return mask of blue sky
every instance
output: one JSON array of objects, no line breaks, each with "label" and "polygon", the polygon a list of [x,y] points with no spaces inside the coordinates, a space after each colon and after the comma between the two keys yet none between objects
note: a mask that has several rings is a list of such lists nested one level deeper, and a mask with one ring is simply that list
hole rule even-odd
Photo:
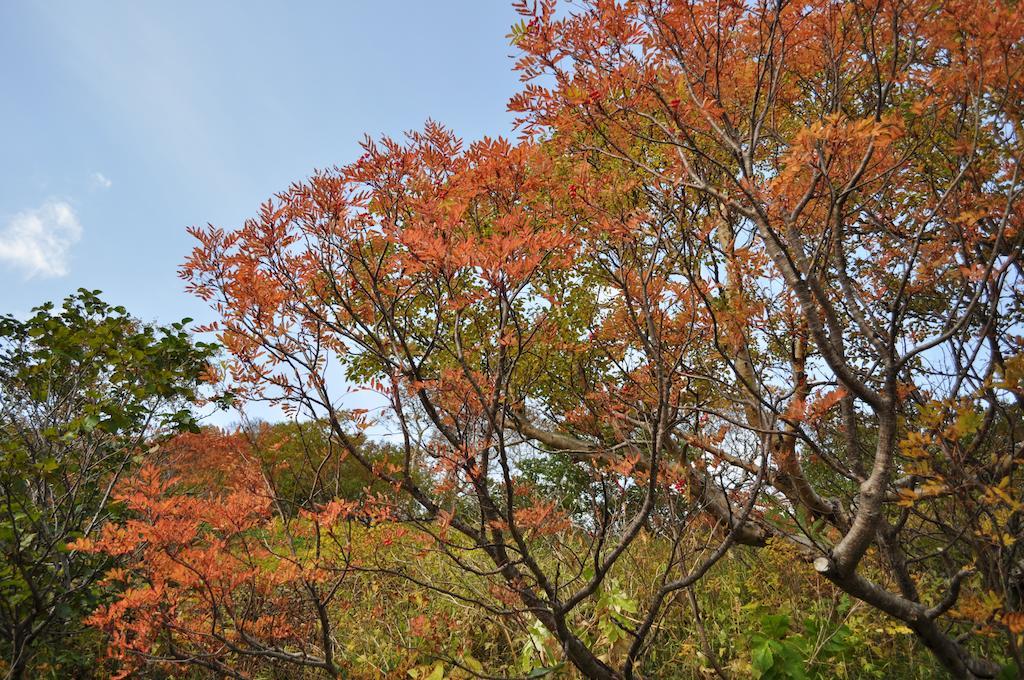
[{"label": "blue sky", "polygon": [[260,2],[142,1],[6,0],[0,3],[0,79],[5,91],[0,110],[0,313],[22,314],[45,300],[59,300],[78,287],[102,290],[107,301],[123,305],[143,320],[168,322],[186,316],[208,321],[211,312],[185,293],[175,271],[192,246],[184,227],[208,222],[231,228],[256,212],[261,201],[318,168],[354,160],[362,135],[399,134],[434,117],[468,139],[512,132],[506,103],[517,87],[506,34],[516,19],[506,0]]}]

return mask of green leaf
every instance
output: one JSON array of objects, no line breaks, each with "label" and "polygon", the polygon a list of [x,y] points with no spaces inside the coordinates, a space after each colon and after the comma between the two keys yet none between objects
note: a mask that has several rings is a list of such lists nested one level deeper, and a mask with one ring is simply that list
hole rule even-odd
[{"label": "green leaf", "polygon": [[764,635],[769,638],[781,639],[789,631],[790,625],[790,616],[783,614],[775,614],[777,615],[766,614],[761,617],[761,629]]},{"label": "green leaf", "polygon": [[758,677],[764,672],[770,669],[774,664],[774,656],[771,648],[767,641],[762,644],[752,647],[751,652],[751,662],[754,669],[761,672]]},{"label": "green leaf", "polygon": [[483,665],[476,658],[468,654],[462,657],[462,663],[473,672],[482,675],[484,671]]}]

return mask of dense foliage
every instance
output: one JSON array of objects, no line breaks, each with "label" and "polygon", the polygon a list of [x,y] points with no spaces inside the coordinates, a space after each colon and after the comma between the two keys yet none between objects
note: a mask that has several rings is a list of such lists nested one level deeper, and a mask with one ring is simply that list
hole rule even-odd
[{"label": "dense foliage", "polygon": [[523,89],[511,102],[522,136],[516,141],[486,138],[468,145],[437,122],[402,139],[366,140],[361,158],[290,187],[238,228],[192,228],[198,244],[180,271],[190,291],[211,304],[226,359],[214,376],[244,399],[280,405],[292,422],[182,435],[152,453],[132,479],[102,478],[119,516],[70,544],[84,564],[113,564],[89,623],[105,637],[115,673],[252,677],[707,677],[930,677],[940,668],[956,678],[1018,677],[1024,670],[1024,484],[1024,282],[1021,192],[1024,11],[1017,2],[610,0],[517,2],[522,21],[511,30]]},{"label": "dense foliage", "polygon": [[[361,159],[290,188],[239,229],[195,229],[200,244],[182,271],[192,290],[217,308],[232,379],[258,395],[330,424],[338,445],[419,507],[398,513],[463,570],[488,580],[486,591],[446,580],[423,584],[491,612],[532,616],[578,672],[593,678],[634,677],[650,665],[658,634],[684,597],[738,545],[782,547],[841,591],[892,617],[956,677],[991,677],[1021,662],[1020,458],[1021,391],[1021,69],[1024,64],[1024,14],[1013,2],[709,2],[702,0],[593,0],[563,8],[548,1],[516,3],[524,18],[512,34],[525,87],[510,103],[526,136],[516,143],[486,139],[468,146],[436,123],[400,141],[367,142]],[[647,537],[666,549],[645,573],[653,586],[633,604],[619,656],[603,655],[583,622],[621,569],[649,551]],[[337,418],[347,387],[334,368],[387,401],[378,421],[397,432],[401,454],[393,466],[374,468]],[[530,485],[538,459],[574,484]],[[758,663],[787,654],[768,644]],[[767,624],[776,638],[789,628],[777,621]]]},{"label": "dense foliage", "polygon": [[195,427],[191,406],[214,346],[192,341],[181,322],[165,327],[143,325],[120,308],[107,305],[93,292],[81,290],[56,310],[50,303],[38,308],[25,321],[7,315],[0,319],[0,534],[0,646],[11,678],[36,677],[48,667],[56,674],[78,672],[92,664],[96,649],[78,640],[82,619],[102,598],[96,583],[111,563],[68,547],[70,541],[95,534],[112,513],[111,493],[144,453],[164,433]]}]

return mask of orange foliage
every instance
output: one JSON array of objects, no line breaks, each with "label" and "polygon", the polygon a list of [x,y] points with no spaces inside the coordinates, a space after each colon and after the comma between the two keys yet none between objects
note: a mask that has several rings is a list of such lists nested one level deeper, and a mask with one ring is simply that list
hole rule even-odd
[{"label": "orange foliage", "polygon": [[72,548],[121,558],[121,565],[107,573],[106,582],[119,593],[113,602],[96,610],[87,622],[109,633],[110,655],[119,662],[122,678],[144,663],[175,663],[185,659],[224,673],[240,655],[263,655],[300,664],[327,666],[316,641],[317,608],[336,600],[339,585],[347,572],[345,547],[342,537],[321,549],[320,534],[331,534],[340,522],[356,514],[354,507],[339,501],[297,520],[280,516],[252,458],[251,446],[241,433],[206,432],[179,436],[165,446],[169,460],[165,466],[146,465],[114,495],[129,513],[129,520],[106,525],[98,539],[74,542]]}]

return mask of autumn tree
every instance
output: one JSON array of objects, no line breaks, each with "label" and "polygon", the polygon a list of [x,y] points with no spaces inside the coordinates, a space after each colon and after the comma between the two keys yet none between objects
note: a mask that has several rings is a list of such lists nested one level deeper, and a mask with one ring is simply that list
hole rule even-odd
[{"label": "autumn tree", "polygon": [[[404,140],[366,141],[361,159],[291,187],[238,229],[193,229],[200,243],[182,270],[191,290],[215,306],[233,380],[253,397],[270,399],[329,426],[336,446],[414,503],[395,514],[463,569],[490,582],[486,590],[448,581],[428,584],[447,595],[520,621],[536,621],[578,671],[593,678],[636,677],[662,619],[735,546],[781,546],[840,589],[906,625],[954,677],[995,677],[1005,659],[1021,667],[1021,399],[1021,77],[1024,19],[1016,3],[591,1],[558,10],[554,2],[516,3],[524,22],[512,29],[525,89],[512,102],[525,137],[518,143],[486,139],[468,146],[436,123]],[[622,635],[604,650],[585,622],[607,596],[615,575],[649,539],[665,548],[644,600],[629,617],[612,617]],[[352,384],[380,394],[383,412],[355,414],[357,421],[392,428],[401,454],[382,466],[369,459],[343,416]],[[527,473],[538,461],[557,461],[580,475],[571,506],[538,491]]]},{"label": "autumn tree", "polygon": [[[248,678],[251,670],[266,666],[316,670],[334,678],[352,672],[352,661],[338,656],[337,620],[361,596],[357,571],[364,570],[405,530],[389,524],[394,505],[368,482],[356,498],[320,497],[329,479],[314,479],[312,487],[297,494],[285,462],[299,460],[315,472],[344,464],[346,458],[310,434],[322,430],[314,423],[271,426],[264,423],[230,432],[210,428],[177,436],[163,444],[160,454],[114,490],[114,500],[124,508],[125,518],[73,543],[75,550],[119,560],[104,576],[104,585],[116,594],[88,618],[90,624],[108,633],[110,650],[123,678],[148,665],[172,670],[185,662],[225,677]],[[284,443],[292,447],[292,455],[278,458]],[[359,475],[351,475],[344,483],[354,484]]]},{"label": "autumn tree", "polygon": [[[642,1],[625,3],[594,2],[570,16],[558,16],[553,3],[519,7],[527,17],[515,33],[526,90],[512,103],[526,126],[596,174],[623,173],[633,178],[632,195],[614,211],[591,197],[594,218],[615,224],[631,218],[629,241],[649,239],[646,291],[678,279],[706,320],[715,368],[687,371],[686,380],[714,386],[707,424],[691,429],[682,439],[733,470],[762,475],[784,508],[830,527],[820,538],[803,526],[786,536],[832,583],[906,623],[955,676],[991,676],[997,669],[970,651],[973,628],[1001,629],[1020,668],[1019,472],[1021,423],[1020,250],[1021,75],[1024,19],[1016,3],[820,2],[715,3]],[[885,568],[886,581],[870,580],[862,567],[875,553]],[[741,440],[768,456],[767,466],[737,452]],[[946,581],[935,593],[922,593],[921,584],[936,576]]]},{"label": "autumn tree", "polygon": [[36,308],[28,319],[0,316],[0,513],[0,648],[7,663],[6,676],[15,679],[42,672],[45,664],[55,673],[71,673],[77,664],[91,663],[90,659],[76,659],[76,637],[82,630],[81,620],[102,598],[95,585],[111,563],[66,547],[71,540],[96,534],[111,516],[110,496],[117,483],[136,468],[136,459],[164,433],[195,426],[189,403],[195,399],[213,345],[193,342],[181,322],[162,327],[142,324],[121,308],[102,302],[97,292],[81,290],[56,310],[51,303]]},{"label": "autumn tree", "polygon": [[[331,434],[330,425],[324,421],[286,422],[275,423],[254,423],[245,432],[260,466],[264,471],[276,502],[284,504],[291,514],[325,505],[335,500],[360,500],[370,496],[389,492],[390,488],[348,455]],[[383,465],[390,451],[387,443],[375,442],[353,428],[353,435],[368,459]]]}]

